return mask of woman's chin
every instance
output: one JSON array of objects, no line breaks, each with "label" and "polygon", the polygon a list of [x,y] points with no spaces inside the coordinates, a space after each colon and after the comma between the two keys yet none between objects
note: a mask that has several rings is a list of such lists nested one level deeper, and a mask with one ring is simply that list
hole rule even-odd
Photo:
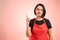
[{"label": "woman's chin", "polygon": [[36,17],[40,17],[42,16],[38,16]]}]

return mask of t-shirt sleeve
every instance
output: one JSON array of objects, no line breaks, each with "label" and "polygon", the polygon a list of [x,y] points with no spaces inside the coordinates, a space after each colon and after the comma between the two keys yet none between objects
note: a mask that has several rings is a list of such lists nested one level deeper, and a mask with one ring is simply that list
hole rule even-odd
[{"label": "t-shirt sleeve", "polygon": [[29,23],[29,27],[33,27],[34,23],[34,19],[31,19]]},{"label": "t-shirt sleeve", "polygon": [[52,28],[52,27],[51,23],[49,19],[47,19],[46,22],[48,29]]}]

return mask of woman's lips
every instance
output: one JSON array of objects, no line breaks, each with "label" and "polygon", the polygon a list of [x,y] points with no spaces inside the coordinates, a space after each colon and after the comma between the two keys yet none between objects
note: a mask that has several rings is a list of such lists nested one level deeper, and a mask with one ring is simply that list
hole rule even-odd
[{"label": "woman's lips", "polygon": [[40,14],[39,12],[38,14]]}]

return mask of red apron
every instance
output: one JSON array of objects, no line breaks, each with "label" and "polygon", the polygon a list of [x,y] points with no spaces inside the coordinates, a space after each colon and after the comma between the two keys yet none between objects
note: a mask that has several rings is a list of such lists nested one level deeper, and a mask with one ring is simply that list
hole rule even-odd
[{"label": "red apron", "polygon": [[44,23],[41,25],[36,24],[36,20],[34,20],[34,25],[32,30],[32,34],[30,38],[29,36],[29,40],[49,40],[48,31],[48,29],[46,25],[45,21],[44,19]]}]

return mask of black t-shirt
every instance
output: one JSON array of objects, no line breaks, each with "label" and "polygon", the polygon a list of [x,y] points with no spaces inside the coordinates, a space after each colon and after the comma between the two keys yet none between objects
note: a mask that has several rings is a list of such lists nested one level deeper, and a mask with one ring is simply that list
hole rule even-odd
[{"label": "black t-shirt", "polygon": [[[52,26],[49,20],[50,19],[43,18],[45,19],[44,20],[40,20],[41,21],[36,20],[36,24],[41,25],[45,22],[43,21],[45,20],[47,26],[48,29],[52,28]],[[30,26],[32,30],[34,23],[35,18],[34,20],[34,18],[32,19],[31,19],[29,23],[29,28]]]}]

